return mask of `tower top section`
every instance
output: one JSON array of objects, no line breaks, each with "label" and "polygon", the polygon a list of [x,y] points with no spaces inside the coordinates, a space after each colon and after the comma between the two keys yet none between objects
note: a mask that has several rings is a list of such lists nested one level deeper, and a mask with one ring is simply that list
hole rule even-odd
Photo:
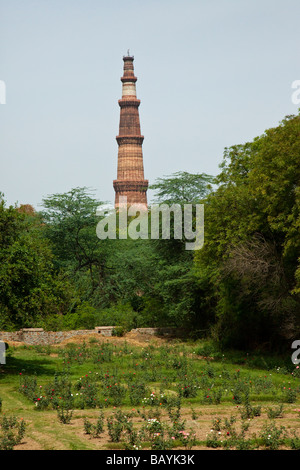
[{"label": "tower top section", "polygon": [[121,80],[123,84],[122,95],[122,99],[131,98],[136,98],[136,87],[135,82],[136,84],[137,78],[134,74],[134,68],[133,64],[134,58],[133,56],[128,55],[123,57],[124,64],[123,69],[123,75],[121,78]]},{"label": "tower top section", "polygon": [[134,60],[134,56],[131,56],[128,48],[127,52],[127,56],[123,56],[123,60],[127,59],[130,60],[128,59]]}]

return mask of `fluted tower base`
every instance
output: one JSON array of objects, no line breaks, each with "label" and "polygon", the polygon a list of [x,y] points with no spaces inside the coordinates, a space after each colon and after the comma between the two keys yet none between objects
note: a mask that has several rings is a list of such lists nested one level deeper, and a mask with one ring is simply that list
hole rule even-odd
[{"label": "fluted tower base", "polygon": [[148,180],[141,181],[115,180],[113,182],[113,186],[115,190],[115,208],[119,208],[120,204],[120,197],[127,197],[127,205],[129,206],[133,204],[141,206],[141,208],[147,209],[147,195],[146,193],[148,185]]}]

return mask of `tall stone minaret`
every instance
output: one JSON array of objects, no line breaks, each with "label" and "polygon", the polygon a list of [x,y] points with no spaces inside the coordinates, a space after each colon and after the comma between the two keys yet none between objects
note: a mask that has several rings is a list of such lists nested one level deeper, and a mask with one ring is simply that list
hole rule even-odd
[{"label": "tall stone minaret", "polygon": [[113,181],[113,185],[115,192],[115,209],[119,208],[120,196],[127,196],[127,205],[138,204],[147,209],[147,196],[148,180],[144,180],[144,171],[142,145],[144,138],[141,134],[140,128],[139,109],[140,101],[136,96],[136,83],[137,79],[134,75],[134,69],[133,65],[134,57],[129,55],[123,57],[124,65],[124,72],[121,78],[122,84],[122,99],[118,101],[120,108],[120,113],[119,134],[116,138],[118,145],[118,158],[117,179]]}]

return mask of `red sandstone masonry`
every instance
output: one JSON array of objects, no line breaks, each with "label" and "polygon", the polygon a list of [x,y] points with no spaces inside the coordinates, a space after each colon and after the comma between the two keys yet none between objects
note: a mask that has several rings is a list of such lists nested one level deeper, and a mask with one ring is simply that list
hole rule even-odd
[{"label": "red sandstone masonry", "polygon": [[144,171],[142,145],[144,137],[141,135],[139,113],[140,100],[136,98],[136,88],[135,84],[137,79],[134,75],[134,69],[133,65],[134,57],[130,55],[123,57],[124,65],[122,81],[122,99],[118,101],[120,108],[120,113],[119,134],[116,138],[118,145],[118,160],[117,179],[113,181],[113,185],[115,192],[115,209],[119,208],[120,197],[127,196],[127,205],[140,204],[147,209],[147,196],[148,180],[144,180]]}]

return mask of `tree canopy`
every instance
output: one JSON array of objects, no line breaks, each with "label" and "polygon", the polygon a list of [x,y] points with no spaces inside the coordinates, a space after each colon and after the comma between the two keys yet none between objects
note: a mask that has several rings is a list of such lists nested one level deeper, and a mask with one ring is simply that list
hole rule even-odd
[{"label": "tree canopy", "polygon": [[278,127],[266,130],[263,135],[244,145],[237,145],[225,150],[220,173],[216,179],[217,189],[206,198],[205,205],[205,245],[203,250],[197,253],[195,261],[200,281],[207,285],[207,276],[203,281],[203,273],[209,273],[210,300],[217,315],[217,320],[214,326],[223,340],[243,346],[253,344],[274,344],[291,338],[299,333],[299,316],[300,312],[299,283],[300,234],[299,229],[300,137],[300,116],[287,116]]}]

